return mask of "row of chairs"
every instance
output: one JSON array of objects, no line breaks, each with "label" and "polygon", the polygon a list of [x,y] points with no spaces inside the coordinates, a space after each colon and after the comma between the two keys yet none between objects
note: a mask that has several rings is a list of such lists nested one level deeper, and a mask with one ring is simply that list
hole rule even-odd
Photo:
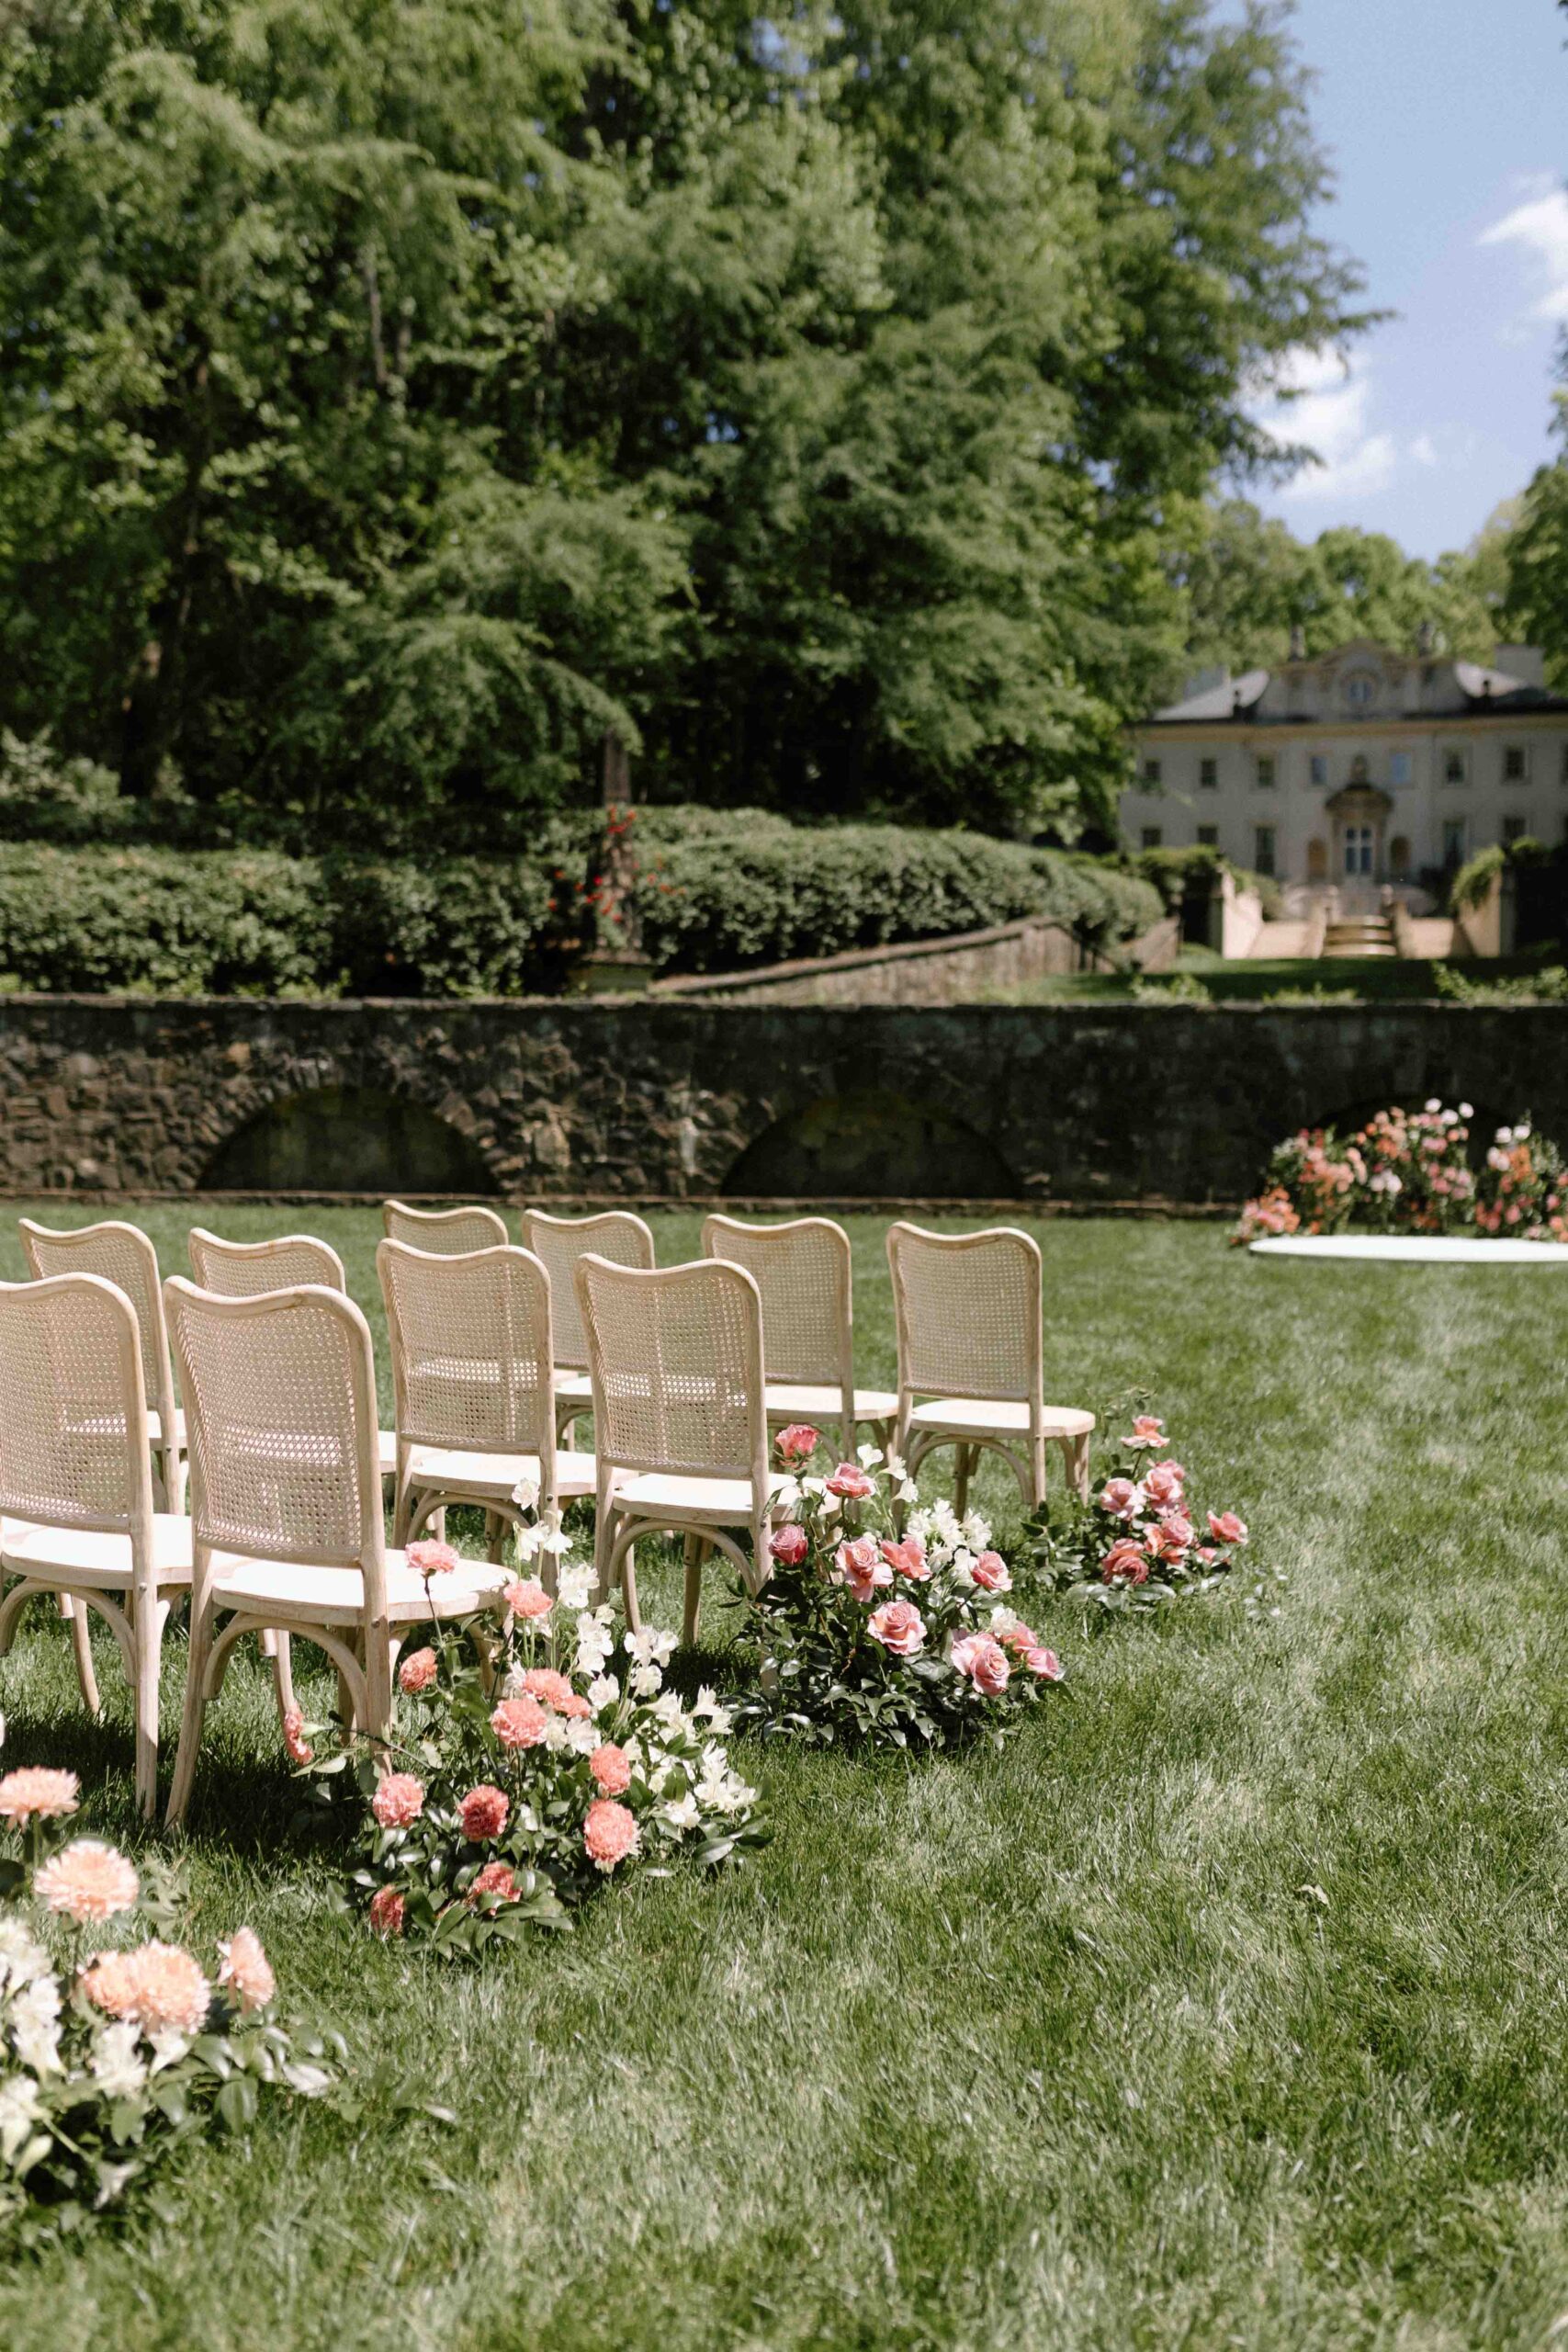
[{"label": "row of chairs", "polygon": [[[687,1639],[694,1635],[703,1560],[716,1546],[756,1585],[766,1572],[770,1430],[787,1419],[838,1418],[845,1443],[863,1422],[893,1432],[913,1472],[936,1444],[956,1445],[962,1483],[981,1446],[1003,1453],[1031,1500],[1043,1493],[1045,1446],[1060,1445],[1081,1488],[1092,1416],[1043,1404],[1039,1256],[1028,1237],[1006,1230],[954,1239],[897,1225],[887,1237],[898,1322],[898,1392],[854,1389],[849,1239],[826,1218],[766,1228],[710,1217],[701,1262],[658,1272],[648,1226],[622,1211],[578,1220],[526,1215],[521,1249],[489,1208],[428,1213],[389,1203],[378,1258],[390,1341],[397,1428],[378,1429],[370,1335],[333,1250],[309,1235],[238,1245],[197,1228],[189,1238],[194,1281],[160,1281],[152,1245],[136,1227],[112,1224],[62,1235],[23,1221],[32,1283],[0,1288],[0,1576],[18,1578],[0,1606],[0,1654],[30,1597],[53,1591],[72,1619],[85,1695],[96,1707],[85,1613],[95,1609],[114,1630],[137,1701],[137,1797],[150,1813],[156,1791],[158,1658],[169,1608],[192,1590],[191,1658],[170,1818],[187,1803],[204,1714],[235,1642],[255,1631],[275,1657],[280,1706],[290,1704],[289,1642],[313,1640],[337,1666],[344,1711],[369,1727],[388,1720],[397,1655],[409,1627],[432,1616],[473,1614],[503,1577],[495,1555],[520,1480],[536,1485],[546,1509],[592,1493],[600,1590],[620,1578],[636,1627],[635,1544],[656,1531],[685,1538]],[[412,1535],[454,1502],[476,1502],[490,1515],[491,1557],[425,1585],[405,1557]],[[584,1409],[594,1415],[593,1455],[569,1442]],[[393,1478],[393,1545],[386,1544],[381,1481]],[[194,1518],[180,1508],[189,1462]]]}]

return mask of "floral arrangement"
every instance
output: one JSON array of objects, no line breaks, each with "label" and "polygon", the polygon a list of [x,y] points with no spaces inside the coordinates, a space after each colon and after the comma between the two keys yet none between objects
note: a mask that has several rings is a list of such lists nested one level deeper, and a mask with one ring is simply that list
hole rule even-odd
[{"label": "floral arrangement", "polygon": [[1568,1172],[1555,1146],[1535,1135],[1529,1121],[1497,1129],[1478,1170],[1471,1164],[1472,1107],[1463,1102],[1455,1109],[1432,1097],[1420,1112],[1384,1109],[1347,1139],[1331,1128],[1301,1132],[1276,1147],[1259,1195],[1247,1204],[1232,1238],[1242,1244],[1267,1235],[1333,1233],[1351,1228],[1384,1233],[1504,1236],[1532,1240],[1568,1240]]},{"label": "floral arrangement", "polygon": [[[473,1953],[536,1928],[569,1926],[569,1906],[615,1877],[682,1855],[713,1865],[765,1838],[753,1791],[730,1768],[723,1740],[731,1718],[705,1687],[690,1707],[662,1683],[674,1636],[648,1629],[622,1635],[620,1671],[609,1608],[590,1609],[592,1569],[570,1563],[557,1513],[516,1534],[516,1575],[499,1595],[500,1617],[435,1624],[434,1643],[402,1657],[398,1675],[398,1719],[389,1743],[359,1739],[314,1752],[325,1726],[293,1725],[292,1752],[303,1767],[350,1790],[361,1857],[350,1874],[353,1896],[365,1905],[369,1927],[381,1937],[417,1936],[447,1951]],[[458,1558],[443,1542],[413,1544],[407,1555],[430,1585]],[[557,1560],[555,1594],[529,1569],[544,1554]]]},{"label": "floral arrangement", "polygon": [[1058,1657],[1005,1602],[1013,1579],[986,1522],[975,1513],[960,1520],[944,1500],[923,1510],[900,1464],[871,1447],[819,1475],[807,1469],[820,1442],[817,1430],[800,1423],[783,1430],[776,1442],[784,1478],[775,1496],[770,1581],[745,1601],[761,1641],[761,1689],[737,1711],[767,1733],[789,1732],[823,1743],[843,1737],[872,1745],[934,1747],[981,1735],[998,1743],[1064,1674]]},{"label": "floral arrangement", "polygon": [[[1058,1497],[1030,1521],[1034,1560],[1047,1589],[1112,1612],[1161,1608],[1188,1594],[1212,1590],[1233,1575],[1249,1541],[1247,1525],[1232,1510],[1199,1512],[1188,1493],[1188,1472],[1169,1456],[1163,1419],[1140,1412],[1112,1449],[1101,1485],[1086,1499],[1070,1493]],[[1249,1607],[1260,1605],[1270,1578],[1259,1575],[1248,1597]]]},{"label": "floral arrangement", "polygon": [[[77,1776],[66,1770],[28,1767],[0,1776],[0,2228],[25,2235],[62,2230],[117,2203],[178,2137],[216,2125],[243,2130],[254,2117],[261,2086],[316,2097],[335,2080],[323,2060],[331,2036],[290,2034],[274,2018],[275,1976],[260,1940],[248,1927],[219,1943],[213,1973],[171,1935],[181,1909],[178,1886],[167,1872],[138,1869],[109,1844],[68,1831],[81,1798]],[[139,1919],[156,1932],[133,1941],[124,1932]]]}]

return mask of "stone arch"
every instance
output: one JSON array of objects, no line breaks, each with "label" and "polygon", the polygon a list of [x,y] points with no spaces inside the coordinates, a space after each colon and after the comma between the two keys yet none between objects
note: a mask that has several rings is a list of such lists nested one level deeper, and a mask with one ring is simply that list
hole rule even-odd
[{"label": "stone arch", "polygon": [[769,1125],[735,1160],[722,1187],[727,1194],[796,1199],[913,1198],[1018,1198],[1023,1190],[996,1145],[973,1126],[930,1102],[918,1103],[892,1089],[872,1088],[822,1095]]},{"label": "stone arch", "polygon": [[331,1083],[276,1094],[254,1111],[215,1148],[196,1186],[209,1192],[397,1193],[461,1195],[491,1193],[498,1185],[479,1146],[448,1119],[412,1098],[383,1087]]}]

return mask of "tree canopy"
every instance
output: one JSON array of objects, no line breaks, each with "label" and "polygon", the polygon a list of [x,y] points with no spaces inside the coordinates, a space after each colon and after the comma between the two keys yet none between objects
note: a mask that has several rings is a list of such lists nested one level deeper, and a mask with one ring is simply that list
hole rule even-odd
[{"label": "tree canopy", "polygon": [[0,722],[107,764],[150,808],[191,800],[240,832],[323,838],[372,820],[384,839],[490,840],[581,793],[606,727],[634,745],[648,788],[669,798],[1066,831],[1118,778],[1118,731],[1222,599],[1183,551],[1215,477],[1270,458],[1251,411],[1258,383],[1291,352],[1355,332],[1356,275],[1306,225],[1325,180],[1292,47],[1270,9],[1218,24],[1201,0],[807,0],[773,17],[708,0],[14,0],[0,52]]}]

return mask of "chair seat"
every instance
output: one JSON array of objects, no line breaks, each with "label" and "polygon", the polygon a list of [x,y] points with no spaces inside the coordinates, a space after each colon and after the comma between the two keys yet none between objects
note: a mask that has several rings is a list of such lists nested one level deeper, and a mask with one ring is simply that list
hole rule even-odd
[{"label": "chair seat", "polygon": [[658,1472],[633,1475],[617,1480],[613,1495],[616,1510],[657,1521],[667,1512],[672,1521],[749,1526],[753,1514],[752,1487],[749,1479]]},{"label": "chair seat", "polygon": [[[911,1430],[919,1432],[950,1434],[962,1438],[989,1435],[1010,1439],[1029,1433],[1029,1408],[1025,1402],[1003,1399],[940,1398],[913,1408],[910,1418]],[[1041,1415],[1041,1429],[1047,1439],[1077,1438],[1093,1432],[1096,1416],[1083,1409],[1046,1407]]]},{"label": "chair seat", "polygon": [[[410,1480],[414,1488],[437,1489],[445,1493],[509,1501],[516,1486],[525,1479],[537,1485],[541,1467],[537,1457],[482,1453],[415,1444],[410,1451]],[[564,1500],[595,1493],[596,1467],[593,1455],[559,1449],[556,1453],[557,1494]]]},{"label": "chair seat", "polygon": [[[132,1577],[130,1538],[125,1534],[9,1521],[0,1534],[0,1566],[11,1573],[29,1577],[53,1578],[107,1589],[130,1588]],[[159,1585],[188,1585],[192,1576],[191,1520],[182,1515],[157,1513],[152,1521],[154,1567]]]},{"label": "chair seat", "polygon": [[[180,1452],[187,1452],[186,1417],[183,1408],[177,1408],[175,1417],[175,1444]],[[155,1445],[163,1443],[162,1416],[156,1409],[149,1408],[147,1418],[150,1440]]]},{"label": "chair seat", "polygon": [[590,1374],[585,1371],[563,1371],[558,1368],[555,1373],[554,1386],[558,1406],[563,1399],[592,1405],[592,1384]]},{"label": "chair seat", "polygon": [[[841,1419],[842,1393],[837,1386],[769,1382],[764,1392],[769,1420],[816,1422]],[[898,1400],[896,1393],[856,1387],[852,1393],[856,1422],[890,1422],[896,1419]]]},{"label": "chair seat", "polygon": [[[265,1623],[314,1623],[358,1626],[364,1616],[363,1577],[358,1569],[239,1558],[231,1555],[214,1554],[212,1591],[217,1603]],[[511,1579],[513,1570],[464,1558],[456,1570],[431,1577],[428,1597],[424,1580],[398,1549],[385,1554],[389,1622],[396,1624],[423,1622],[434,1614],[444,1618],[475,1613]]]},{"label": "chair seat", "polygon": [[395,1478],[397,1472],[397,1442],[395,1430],[383,1429],[378,1431],[378,1467],[382,1476]]}]

